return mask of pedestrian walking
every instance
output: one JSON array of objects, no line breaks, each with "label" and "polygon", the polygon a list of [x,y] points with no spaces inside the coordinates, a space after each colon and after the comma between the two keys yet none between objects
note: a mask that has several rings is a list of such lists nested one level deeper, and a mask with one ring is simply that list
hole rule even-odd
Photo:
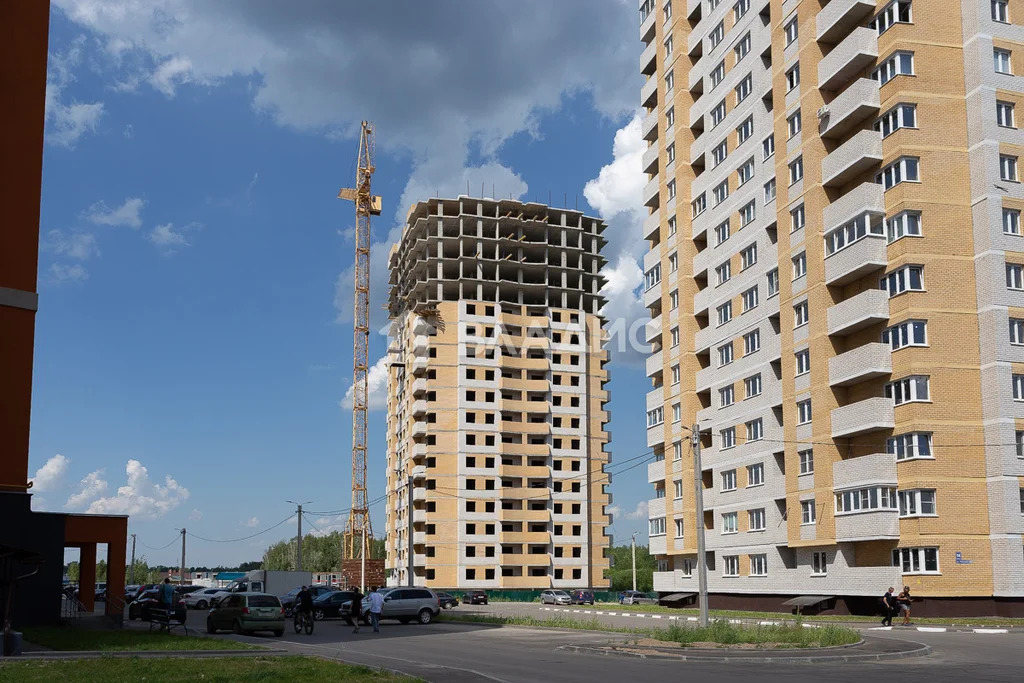
[{"label": "pedestrian walking", "polygon": [[912,598],[909,586],[904,586],[902,591],[897,597],[898,608],[903,618],[902,626],[913,625],[910,620],[911,614],[911,606]]},{"label": "pedestrian walking", "polygon": [[881,606],[883,613],[883,618],[881,622],[883,626],[892,626],[892,618],[897,612],[897,607],[893,594],[894,588],[890,586],[881,599]]},{"label": "pedestrian walking", "polygon": [[378,588],[374,588],[369,597],[370,601],[369,614],[370,620],[373,627],[374,633],[379,633],[379,624],[383,606],[384,598],[382,594],[378,592]]},{"label": "pedestrian walking", "polygon": [[348,623],[354,627],[353,633],[359,633],[359,620],[362,614],[362,604],[364,597],[357,586],[353,592],[350,609],[349,608]]}]

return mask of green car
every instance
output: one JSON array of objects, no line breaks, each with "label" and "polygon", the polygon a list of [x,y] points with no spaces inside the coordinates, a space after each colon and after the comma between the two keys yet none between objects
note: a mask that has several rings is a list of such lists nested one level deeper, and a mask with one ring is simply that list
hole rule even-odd
[{"label": "green car", "polygon": [[207,632],[212,634],[220,630],[231,630],[237,634],[246,634],[257,631],[272,631],[277,638],[283,636],[285,625],[285,614],[280,600],[277,596],[263,593],[242,592],[229,595],[218,603],[218,606],[210,610],[207,619]]}]

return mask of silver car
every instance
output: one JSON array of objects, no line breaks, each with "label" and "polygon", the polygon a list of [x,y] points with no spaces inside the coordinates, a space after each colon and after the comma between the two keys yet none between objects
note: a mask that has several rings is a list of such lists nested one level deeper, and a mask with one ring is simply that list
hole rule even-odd
[{"label": "silver car", "polygon": [[[440,612],[440,602],[436,593],[430,589],[422,587],[399,587],[378,591],[384,595],[381,618],[386,619],[395,619],[404,624],[415,620],[422,624],[429,624]],[[368,623],[370,600],[367,596],[362,603],[362,615],[364,623]]]},{"label": "silver car", "polygon": [[564,590],[554,590],[550,589],[542,591],[540,596],[541,604],[568,605],[572,604],[572,599]]}]

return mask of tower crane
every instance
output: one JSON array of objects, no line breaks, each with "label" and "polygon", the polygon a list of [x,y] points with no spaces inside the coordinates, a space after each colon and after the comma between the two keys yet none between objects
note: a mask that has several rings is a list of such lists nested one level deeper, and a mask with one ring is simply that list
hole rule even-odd
[{"label": "tower crane", "polygon": [[342,559],[356,559],[365,553],[364,539],[372,536],[366,485],[367,475],[367,435],[368,369],[370,270],[370,217],[381,214],[381,196],[371,194],[371,178],[374,172],[374,128],[372,122],[362,121],[355,187],[341,189],[337,198],[353,201],[355,205],[355,275],[353,360],[352,465],[351,506],[344,533]]}]

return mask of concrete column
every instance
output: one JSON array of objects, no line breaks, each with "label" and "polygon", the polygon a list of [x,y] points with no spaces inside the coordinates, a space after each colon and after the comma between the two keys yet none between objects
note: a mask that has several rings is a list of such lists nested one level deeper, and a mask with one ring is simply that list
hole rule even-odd
[{"label": "concrete column", "polygon": [[125,583],[126,563],[126,548],[123,538],[109,538],[107,545],[107,599],[105,605],[105,615],[120,619],[123,615],[123,600]]},{"label": "concrete column", "polygon": [[96,562],[96,543],[85,543],[80,546],[80,558],[79,599],[89,613],[94,610],[95,604]]}]

